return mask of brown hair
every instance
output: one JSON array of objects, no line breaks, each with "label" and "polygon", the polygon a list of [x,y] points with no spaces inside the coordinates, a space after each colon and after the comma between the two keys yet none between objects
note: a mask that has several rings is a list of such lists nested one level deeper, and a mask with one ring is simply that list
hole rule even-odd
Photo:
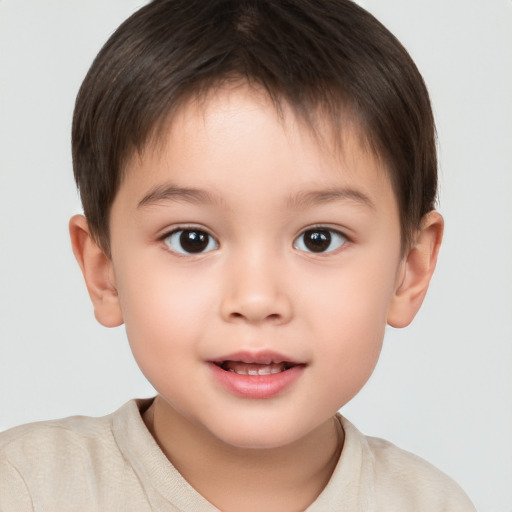
[{"label": "brown hair", "polygon": [[74,174],[91,231],[104,250],[109,254],[109,212],[120,183],[125,162],[136,151],[140,151],[173,111],[187,99],[195,95],[200,97],[227,80],[242,79],[264,88],[277,106],[284,101],[314,129],[314,114],[320,110],[327,113],[337,133],[347,116],[358,123],[369,147],[387,166],[399,206],[403,245],[409,244],[424,215],[434,208],[437,184],[437,166],[434,122],[427,90],[420,74],[407,52],[394,36],[370,14],[349,0],[154,0],[126,20],[109,39],[94,61],[79,91],[73,117],[72,142]]}]

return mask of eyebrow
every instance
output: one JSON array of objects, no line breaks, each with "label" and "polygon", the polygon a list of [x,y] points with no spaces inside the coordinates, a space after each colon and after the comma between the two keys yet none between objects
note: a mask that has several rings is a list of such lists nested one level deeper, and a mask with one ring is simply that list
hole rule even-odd
[{"label": "eyebrow", "polygon": [[297,194],[290,197],[288,201],[289,206],[300,209],[315,204],[329,203],[341,200],[347,200],[364,205],[372,209],[375,209],[375,205],[368,195],[358,190],[350,188],[332,188],[332,189],[304,192],[300,192]]},{"label": "eyebrow", "polygon": [[[170,201],[183,201],[196,204],[203,203],[213,203],[221,201],[208,192],[197,188],[180,187],[171,183],[167,183],[156,186],[149,190],[139,202],[137,206],[139,208],[153,205],[159,202]],[[342,200],[347,200],[362,204],[374,209],[376,208],[369,196],[358,190],[349,188],[334,188],[330,189],[305,192],[300,192],[289,197],[287,201],[289,207],[299,209],[316,204],[327,203]]]},{"label": "eyebrow", "polygon": [[139,202],[137,208],[150,206],[156,203],[166,201],[183,201],[193,203],[212,203],[217,201],[209,192],[200,189],[192,188],[180,187],[170,183],[165,183],[167,184],[158,185],[149,190]]}]

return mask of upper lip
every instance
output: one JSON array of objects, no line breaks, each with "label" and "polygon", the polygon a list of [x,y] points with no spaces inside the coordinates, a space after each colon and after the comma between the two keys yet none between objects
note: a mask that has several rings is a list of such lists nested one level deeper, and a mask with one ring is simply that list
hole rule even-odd
[{"label": "upper lip", "polygon": [[257,364],[266,365],[274,363],[285,363],[295,365],[304,364],[303,362],[297,361],[285,355],[272,351],[242,351],[215,358],[210,360],[211,362],[219,365],[227,361],[232,361],[241,362],[249,364]]}]

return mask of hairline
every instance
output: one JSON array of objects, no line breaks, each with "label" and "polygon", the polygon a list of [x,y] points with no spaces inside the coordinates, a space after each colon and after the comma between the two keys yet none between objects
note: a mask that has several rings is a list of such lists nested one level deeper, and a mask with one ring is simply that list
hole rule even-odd
[{"label": "hairline", "polygon": [[[112,206],[130,166],[130,161],[134,158],[143,158],[146,151],[163,149],[166,136],[172,128],[175,118],[192,104],[204,113],[208,107],[212,97],[224,89],[236,91],[241,87],[248,87],[250,91],[270,101],[280,122],[285,123],[288,111],[294,116],[294,120],[300,123],[301,127],[306,128],[313,139],[323,150],[330,151],[334,157],[342,156],[347,133],[354,134],[361,150],[366,151],[379,162],[391,184],[395,201],[400,213],[399,197],[390,167],[385,156],[380,152],[377,137],[372,135],[371,130],[365,129],[364,122],[348,100],[339,97],[335,111],[339,115],[333,115],[332,109],[322,103],[326,98],[320,98],[306,110],[297,105],[284,93],[277,93],[255,78],[232,75],[217,77],[206,88],[204,82],[198,82],[187,91],[183,90],[173,98],[172,106],[156,117],[139,144],[128,147],[119,155],[118,172],[118,182],[107,212],[106,233],[98,233],[96,241],[107,255],[111,256],[110,239],[110,215]],[[399,214],[402,253],[412,244],[412,228],[405,224],[401,214]]]}]

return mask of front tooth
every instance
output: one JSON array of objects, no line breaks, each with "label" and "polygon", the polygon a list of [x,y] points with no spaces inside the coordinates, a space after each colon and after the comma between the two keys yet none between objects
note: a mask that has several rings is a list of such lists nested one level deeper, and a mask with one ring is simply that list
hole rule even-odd
[{"label": "front tooth", "polygon": [[247,375],[252,376],[263,375],[271,375],[280,373],[286,369],[285,365],[282,363],[271,363],[266,365],[254,365],[255,367],[251,368],[250,365],[244,365],[238,368],[226,368],[227,371],[235,373],[239,375]]}]

